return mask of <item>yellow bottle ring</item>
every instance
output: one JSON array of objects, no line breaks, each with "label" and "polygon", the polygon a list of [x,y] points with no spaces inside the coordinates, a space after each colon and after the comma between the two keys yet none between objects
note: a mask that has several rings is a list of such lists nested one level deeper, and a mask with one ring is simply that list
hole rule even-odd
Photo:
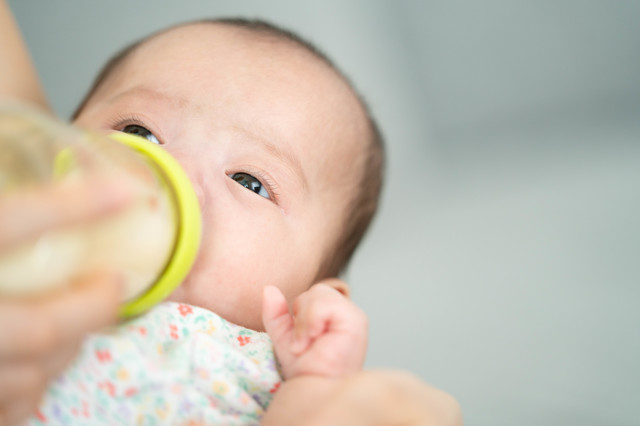
[{"label": "yellow bottle ring", "polygon": [[139,136],[118,132],[109,136],[115,140],[135,150],[149,159],[157,168],[160,175],[171,192],[175,204],[176,236],[173,252],[165,268],[152,286],[139,296],[123,304],[120,309],[120,316],[124,319],[138,315],[149,309],[166,298],[176,287],[180,285],[190,270],[196,258],[200,244],[202,223],[198,199],[187,175],[179,163],[165,150]]}]

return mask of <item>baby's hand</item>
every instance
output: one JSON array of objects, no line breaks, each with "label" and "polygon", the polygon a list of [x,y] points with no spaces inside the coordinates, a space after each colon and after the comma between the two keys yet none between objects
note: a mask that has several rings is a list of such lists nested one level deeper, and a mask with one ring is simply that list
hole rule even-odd
[{"label": "baby's hand", "polygon": [[314,375],[326,377],[338,377],[360,370],[363,365],[366,353],[368,320],[364,312],[336,289],[324,283],[314,285],[294,301],[293,315],[290,314],[285,297],[278,288],[271,286],[265,288],[263,296],[263,324],[273,342],[275,351],[281,365],[285,380],[302,375]]}]

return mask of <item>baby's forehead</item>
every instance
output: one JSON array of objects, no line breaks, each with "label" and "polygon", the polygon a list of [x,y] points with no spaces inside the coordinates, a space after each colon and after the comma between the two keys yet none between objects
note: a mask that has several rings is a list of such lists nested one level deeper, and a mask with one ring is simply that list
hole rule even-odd
[{"label": "baby's forehead", "polygon": [[[331,72],[335,71],[329,60],[309,44],[293,35],[279,30],[271,30],[243,25],[214,21],[204,21],[184,24],[169,28],[152,35],[142,40],[132,52],[154,46],[164,46],[158,51],[160,55],[165,46],[177,44],[186,47],[192,46],[199,43],[208,47],[207,56],[228,55],[229,50],[235,50],[252,59],[259,58],[271,58],[275,60],[280,60],[285,57],[321,67]],[[203,59],[194,57],[193,60]]]},{"label": "baby's forehead", "polygon": [[297,86],[292,85],[291,90],[300,90],[301,82],[308,83],[302,89],[307,91],[306,104],[321,107],[324,121],[328,129],[344,134],[348,132],[366,132],[367,124],[367,117],[359,98],[346,79],[326,58],[312,47],[278,33],[217,22],[198,22],[179,26],[160,33],[141,44],[141,53],[148,47],[152,47],[154,56],[158,57],[164,63],[167,59],[167,46],[172,46],[182,50],[193,44],[198,44],[201,48],[198,54],[190,57],[189,61],[194,63],[211,61],[229,63],[236,59],[237,69],[229,68],[231,74],[241,72],[246,68],[256,67],[256,73],[268,74],[283,79],[293,77]]},{"label": "baby's forehead", "polygon": [[[268,32],[225,24],[204,22],[189,24],[167,30],[156,35],[143,42],[132,52],[125,65],[119,70],[120,78],[125,80],[142,65],[157,60],[160,66],[168,66],[172,54],[192,50],[189,61],[194,68],[200,63],[214,65],[224,62],[225,66],[237,63],[237,67],[227,67],[229,76],[235,78],[234,83],[249,86],[258,80],[240,80],[241,74],[251,68],[258,74],[272,76],[271,81],[278,79],[291,83],[284,86],[288,92],[277,92],[279,96],[297,102],[299,115],[290,117],[291,124],[306,128],[305,140],[297,140],[305,148],[307,161],[301,161],[302,167],[307,173],[314,173],[324,189],[341,192],[347,190],[357,179],[362,167],[358,162],[366,148],[367,130],[367,120],[357,96],[339,72],[323,57],[295,41]],[[261,87],[255,88],[254,93],[267,89],[268,81]],[[185,55],[179,55],[176,60],[183,61]],[[150,72],[157,68],[149,67]]]}]

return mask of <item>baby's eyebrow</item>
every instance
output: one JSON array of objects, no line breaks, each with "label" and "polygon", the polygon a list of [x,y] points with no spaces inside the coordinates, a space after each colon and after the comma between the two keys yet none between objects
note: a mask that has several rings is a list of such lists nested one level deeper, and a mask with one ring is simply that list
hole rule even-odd
[{"label": "baby's eyebrow", "polygon": [[148,98],[168,104],[172,104],[183,108],[187,105],[187,101],[183,99],[176,99],[163,93],[157,91],[143,86],[136,86],[118,94],[106,100],[106,103],[112,103],[116,101],[121,98],[129,96],[137,96],[141,97]]}]

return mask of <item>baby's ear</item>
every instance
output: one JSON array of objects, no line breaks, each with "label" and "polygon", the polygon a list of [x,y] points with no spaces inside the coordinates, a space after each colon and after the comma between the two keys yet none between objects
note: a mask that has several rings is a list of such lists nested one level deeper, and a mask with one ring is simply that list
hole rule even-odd
[{"label": "baby's ear", "polygon": [[347,298],[350,298],[350,288],[348,284],[344,281],[340,279],[336,278],[330,278],[321,281],[321,283],[333,288],[342,294]]}]

